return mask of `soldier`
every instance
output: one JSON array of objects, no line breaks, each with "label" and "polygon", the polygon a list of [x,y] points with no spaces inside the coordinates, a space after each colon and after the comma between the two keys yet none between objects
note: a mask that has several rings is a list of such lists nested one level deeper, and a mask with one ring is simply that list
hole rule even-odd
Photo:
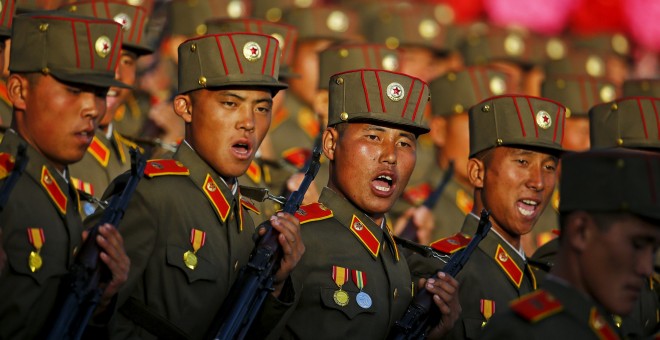
[{"label": "soldier", "polygon": [[[0,70],[4,71],[5,67],[5,63],[6,45],[10,38],[11,34],[11,27],[14,15],[14,0],[9,0],[0,7]],[[11,125],[12,107],[7,92],[6,84],[4,80],[0,80],[0,126],[7,127]],[[0,140],[2,137],[3,131],[0,131]]]},{"label": "soldier", "polygon": [[[530,232],[551,200],[557,178],[558,157],[562,151],[561,144],[563,133],[565,109],[562,105],[548,99],[518,95],[505,95],[487,99],[469,109],[470,151],[468,165],[468,174],[471,184],[475,187],[473,212],[466,217],[459,234],[431,243],[437,250],[450,254],[466,246],[470,236],[476,231],[478,220],[476,213],[485,208],[491,211],[492,230],[480,244],[457,278],[461,286],[460,300],[463,310],[461,318],[450,334],[451,339],[474,339],[480,335],[482,328],[496,311],[510,301],[536,289],[535,274],[527,263],[521,240],[521,236]],[[438,266],[411,258],[414,275],[427,275]]]},{"label": "soldier", "polygon": [[[425,208],[410,209],[422,205],[438,187],[449,169],[450,161],[453,162],[452,174],[432,210],[431,230],[418,229],[416,234],[419,242],[426,245],[432,241],[452,235],[459,231],[460,224],[473,209],[473,188],[468,178],[467,167],[469,152],[469,139],[468,108],[487,98],[506,93],[506,77],[503,73],[483,67],[469,67],[459,72],[450,72],[431,81],[430,88],[433,99],[431,106],[430,135],[435,147],[435,166],[429,169],[423,177],[425,180],[420,184],[406,188],[402,198],[393,209],[393,217],[403,216],[409,218],[419,219],[417,211]],[[395,229],[397,234],[403,231]]]},{"label": "soldier", "polygon": [[[330,161],[330,181],[322,193],[318,203],[303,206],[297,215],[301,222],[303,239],[309,251],[290,276],[296,285],[303,285],[305,289],[291,311],[269,338],[359,338],[384,339],[393,323],[402,316],[411,299],[413,286],[407,264],[394,240],[391,229],[387,225],[385,215],[405,187],[415,163],[417,135],[429,132],[423,121],[422,113],[429,94],[428,85],[419,79],[402,74],[382,70],[362,69],[335,74],[330,80],[329,96],[330,100],[328,128],[323,132],[323,152]],[[443,314],[441,324],[433,326],[430,335],[440,336],[450,328],[460,312],[456,299],[458,285],[454,279],[445,274],[427,281],[425,286],[434,296],[434,302]]]},{"label": "soldier", "polygon": [[[88,195],[97,198],[102,194],[114,178],[131,168],[129,150],[138,146],[130,142],[117,131],[113,122],[115,115],[125,108],[131,94],[132,90],[128,88],[119,88],[113,87],[108,91],[106,112],[101,120],[90,145],[82,160],[70,167],[74,186]],[[87,16],[113,20],[122,25],[123,41],[121,53],[116,73],[118,80],[129,86],[135,86],[137,57],[151,53],[151,48],[144,43],[144,25],[146,21],[147,13],[145,8],[125,4],[108,0],[104,1],[73,3],[63,6],[60,10]],[[83,218],[93,213],[97,206],[93,201],[85,201],[82,206]]]},{"label": "soldier", "polygon": [[[172,158],[149,161],[145,173],[146,178],[139,183],[134,198],[128,206],[122,226],[127,252],[131,258],[131,270],[125,288],[120,292],[118,302],[119,310],[110,329],[112,337],[123,338],[138,336],[142,338],[169,337],[202,338],[211,325],[242,265],[246,264],[253,245],[254,225],[247,211],[256,209],[249,201],[242,198],[236,178],[246,171],[269,127],[273,95],[287,86],[277,81],[280,52],[276,38],[264,35],[244,33],[228,33],[204,36],[186,41],[179,48],[179,93],[174,100],[174,110],[186,123],[186,138]],[[298,292],[287,278],[304,250],[299,232],[298,222],[293,216],[281,213],[271,218],[272,225],[282,233],[278,238],[285,256],[274,279],[274,291],[264,303],[275,309],[274,313],[287,310],[282,304],[291,301]],[[277,318],[268,313],[267,321],[276,322]],[[105,194],[112,195],[114,183]],[[87,220],[93,221],[100,216],[96,214]],[[115,182],[123,181],[121,176]]]},{"label": "soldier", "polygon": [[644,282],[653,272],[653,257],[660,244],[660,202],[657,198],[660,194],[660,156],[652,153],[628,150],[608,150],[573,154],[562,159],[561,198],[561,230],[559,250],[555,265],[539,290],[513,302],[508,310],[496,316],[484,329],[483,339],[549,339],[568,338],[591,339],[618,339],[622,336],[609,314],[626,315],[631,313],[639,298]]},{"label": "soldier", "polygon": [[[7,205],[0,215],[3,231],[3,247],[7,253],[8,263],[0,278],[0,338],[43,338],[53,319],[53,311],[62,282],[83,240],[83,225],[78,212],[79,203],[77,194],[71,183],[68,166],[80,160],[92,139],[94,130],[105,111],[105,95],[110,86],[126,86],[114,79],[114,71],[121,49],[120,38],[112,40],[108,37],[120,37],[122,27],[113,21],[70,15],[66,13],[48,14],[41,13],[16,17],[13,24],[13,42],[9,67],[8,92],[14,108],[12,124],[0,145],[0,158],[5,160],[16,153],[20,144],[27,145],[28,165],[12,191]],[[123,241],[118,231],[110,225],[104,225],[99,229],[101,236],[96,240],[102,251],[100,257],[112,272],[112,280],[105,289],[99,308],[103,310],[126,279],[130,262],[122,246]],[[8,175],[7,163],[3,163],[2,174]]]}]

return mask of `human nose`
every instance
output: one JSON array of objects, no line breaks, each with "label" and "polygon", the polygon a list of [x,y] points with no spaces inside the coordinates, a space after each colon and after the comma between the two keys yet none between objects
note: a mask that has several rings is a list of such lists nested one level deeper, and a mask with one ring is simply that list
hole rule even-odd
[{"label": "human nose", "polygon": [[250,108],[246,107],[239,109],[239,119],[237,123],[237,129],[242,129],[248,131],[253,131],[255,127],[254,114],[254,113]]}]

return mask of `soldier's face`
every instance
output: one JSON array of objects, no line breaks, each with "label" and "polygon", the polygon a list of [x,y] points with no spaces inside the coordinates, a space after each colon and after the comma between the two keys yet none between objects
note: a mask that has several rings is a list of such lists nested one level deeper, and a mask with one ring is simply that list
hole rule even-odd
[{"label": "soldier's face", "polygon": [[[187,122],[186,139],[200,156],[220,174],[225,177],[237,177],[243,174],[247,169],[269,128],[273,102],[271,92],[261,88],[243,88],[225,89],[203,89],[194,91],[191,95],[180,95],[175,98],[175,111]],[[179,107],[183,103],[187,103],[185,107]]]},{"label": "soldier's face", "polygon": [[336,129],[328,129],[324,134],[324,152],[331,161],[331,176],[329,187],[345,197],[359,208],[372,217],[379,218],[388,211],[401,194],[408,182],[416,161],[416,138],[414,134],[404,130],[365,123],[349,123],[338,137]]},{"label": "soldier's face", "polygon": [[22,98],[10,94],[15,108],[23,112],[16,115],[18,132],[37,150],[61,169],[66,165],[77,162],[82,158],[94,135],[94,131],[98,125],[100,117],[105,113],[107,88],[61,82],[52,77],[39,74],[34,74],[30,79],[17,75],[11,75],[8,86],[11,92],[17,81],[25,85]]},{"label": "soldier's face", "polygon": [[556,157],[543,153],[522,149],[503,146],[494,148],[490,162],[486,165],[482,183],[474,185],[482,188],[481,197],[484,206],[492,212],[493,227],[506,234],[515,237],[529,233],[550,201],[556,183],[557,175],[556,169],[558,161]]},{"label": "soldier's face", "polygon": [[[116,73],[116,79],[127,85],[131,86],[135,85],[137,68],[137,56],[133,53],[123,50],[122,50]],[[132,90],[132,89],[111,87],[107,96],[107,111],[100,124],[102,126],[108,125],[113,119],[118,108],[125,103]]]},{"label": "soldier's face", "polygon": [[316,90],[318,86],[319,60],[318,53],[331,45],[332,41],[324,39],[316,39],[314,40],[298,42],[292,65],[292,71],[300,76],[290,79],[290,90],[298,96],[307,104],[311,106],[313,104]]},{"label": "soldier's face", "polygon": [[585,223],[591,224],[589,234],[584,237],[583,243],[577,243],[582,257],[577,261],[582,272],[581,279],[584,284],[583,290],[599,302],[609,311],[618,315],[626,315],[630,313],[639,297],[643,285],[649,285],[648,281],[653,272],[653,265],[654,255],[660,244],[660,225],[654,225],[635,216],[628,214],[620,214],[613,218],[608,218],[609,228],[602,230],[595,226],[596,221],[587,218]]}]

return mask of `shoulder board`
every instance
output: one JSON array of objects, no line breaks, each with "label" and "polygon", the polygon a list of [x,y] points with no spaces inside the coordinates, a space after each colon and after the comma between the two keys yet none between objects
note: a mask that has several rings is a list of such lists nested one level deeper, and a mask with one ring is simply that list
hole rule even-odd
[{"label": "shoulder board", "polygon": [[317,202],[305,206],[301,206],[295,214],[295,217],[299,220],[301,225],[308,222],[321,220],[329,218],[333,216],[333,212],[322,204]]},{"label": "shoulder board", "polygon": [[157,176],[172,175],[189,175],[189,169],[184,166],[181,162],[175,160],[169,159],[148,160],[145,168],[144,173],[147,178],[152,178]]},{"label": "shoulder board", "polygon": [[137,144],[118,133],[117,135],[117,139],[123,144],[129,147],[134,148],[139,148],[142,153],[143,151],[144,150],[137,145]]},{"label": "shoulder board", "polygon": [[314,138],[318,135],[320,131],[319,122],[317,116],[311,109],[307,107],[302,107],[299,111],[297,115],[298,119],[298,124],[302,129],[310,138]]},{"label": "shoulder board", "polygon": [[403,194],[403,198],[410,204],[414,206],[418,206],[422,204],[426,198],[428,198],[432,191],[432,189],[429,183],[422,183],[422,184],[408,188],[407,188]]},{"label": "shoulder board", "polygon": [[242,197],[241,198],[241,205],[247,209],[252,211],[258,214],[260,214],[260,213],[259,209],[246,198]]},{"label": "shoulder board", "polygon": [[0,179],[3,179],[8,176],[13,169],[14,167],[15,160],[13,156],[11,154],[7,153],[0,153]]},{"label": "shoulder board", "polygon": [[282,154],[282,158],[287,162],[300,169],[303,168],[306,162],[312,155],[312,151],[301,147],[295,147],[290,149],[285,150]]},{"label": "shoulder board", "polygon": [[438,240],[429,245],[434,249],[440,251],[446,254],[451,254],[466,247],[470,243],[471,237],[461,233],[454,234],[455,235]]},{"label": "shoulder board", "polygon": [[525,320],[531,323],[534,323],[557,313],[563,309],[563,304],[558,300],[545,290],[537,290],[537,291],[530,293],[511,303],[510,307],[513,312]]}]

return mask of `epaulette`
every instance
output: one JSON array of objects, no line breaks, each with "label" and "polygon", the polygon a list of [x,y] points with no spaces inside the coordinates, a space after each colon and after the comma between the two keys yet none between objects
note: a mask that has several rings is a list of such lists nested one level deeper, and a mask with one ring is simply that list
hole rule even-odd
[{"label": "epaulette", "polygon": [[148,160],[145,168],[144,173],[147,178],[152,178],[157,176],[170,175],[189,175],[189,169],[180,162],[175,160],[169,159],[156,159],[154,160]]},{"label": "epaulette", "polygon": [[249,210],[250,210],[258,214],[261,214],[258,208],[247,199],[248,198],[241,197],[241,205]]},{"label": "epaulette", "polygon": [[248,168],[245,173],[255,184],[259,184],[261,181],[262,173],[260,165],[254,160],[250,163],[250,164]]},{"label": "epaulette", "polygon": [[319,122],[316,113],[311,110],[309,107],[304,107],[299,110],[297,115],[298,119],[298,124],[305,133],[311,138],[315,138],[319,134],[320,130]]},{"label": "epaulette", "polygon": [[451,254],[466,247],[470,243],[471,237],[461,233],[456,233],[455,235],[438,240],[429,245],[434,249],[440,251],[446,254]]},{"label": "epaulette", "polygon": [[301,147],[295,147],[290,149],[286,150],[282,153],[282,158],[287,162],[300,169],[303,168],[306,162],[312,155],[312,151]]},{"label": "epaulette", "polygon": [[299,220],[301,225],[308,222],[321,220],[329,218],[333,216],[333,212],[322,204],[323,203],[314,203],[302,206],[296,211],[295,216]]},{"label": "epaulette", "polygon": [[10,174],[14,167],[15,161],[14,157],[11,154],[7,153],[0,153],[0,179],[4,179],[6,177]]},{"label": "epaulette", "polygon": [[428,197],[432,191],[430,184],[426,183],[422,183],[422,184],[408,188],[403,194],[403,198],[410,204],[414,206],[418,206],[422,204]]},{"label": "epaulette", "polygon": [[530,323],[534,323],[557,313],[563,309],[563,306],[560,301],[544,290],[537,290],[518,299],[512,302],[510,305],[511,310],[519,316]]}]

